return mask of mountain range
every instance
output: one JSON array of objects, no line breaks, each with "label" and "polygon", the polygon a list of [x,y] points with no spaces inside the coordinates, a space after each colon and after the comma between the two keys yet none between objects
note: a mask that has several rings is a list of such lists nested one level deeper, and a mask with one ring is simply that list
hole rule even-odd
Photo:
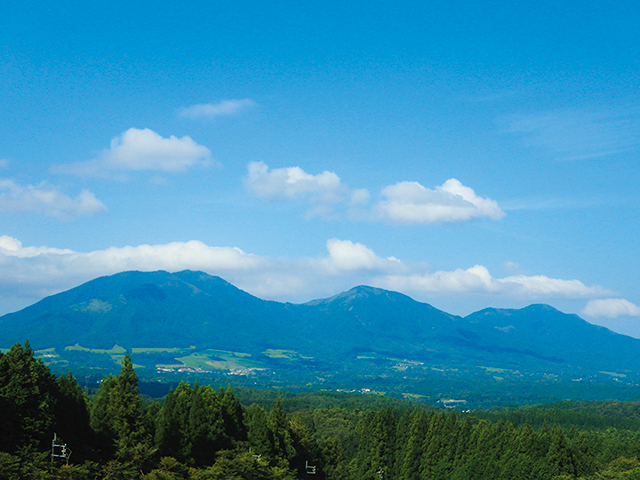
[{"label": "mountain range", "polygon": [[533,305],[517,310],[488,308],[464,317],[452,315],[399,293],[366,286],[359,286],[330,298],[295,304],[262,300],[239,289],[220,278],[202,272],[184,271],[175,273],[131,271],[98,278],[70,290],[48,297],[20,311],[0,317],[0,348],[28,339],[34,349],[63,349],[76,345],[92,349],[109,349],[116,345],[126,348],[188,348],[241,352],[256,356],[267,351],[295,352],[299,358],[310,359],[319,366],[344,364],[359,358],[395,358],[428,365],[477,366],[539,372],[616,372],[620,375],[637,375],[640,356],[640,341],[588,323],[576,315],[565,314],[547,305]]}]

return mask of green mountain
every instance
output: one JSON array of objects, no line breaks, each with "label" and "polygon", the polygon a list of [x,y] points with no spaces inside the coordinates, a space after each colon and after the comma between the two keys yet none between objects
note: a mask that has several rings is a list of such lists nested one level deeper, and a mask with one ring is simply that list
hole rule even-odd
[{"label": "green mountain", "polygon": [[0,330],[2,334],[2,346],[28,338],[33,345],[39,348],[60,347],[77,344],[93,348],[111,348],[115,343],[128,348],[143,345],[149,347],[185,347],[196,344],[207,347],[242,347],[265,335],[277,337],[285,333],[282,327],[293,318],[286,305],[262,300],[250,295],[219,278],[199,272],[185,271],[172,274],[165,272],[139,272],[133,271],[99,278],[62,293],[48,297],[18,312],[0,317]]},{"label": "green mountain", "polygon": [[490,344],[503,346],[508,349],[516,348],[519,353],[540,358],[559,365],[569,367],[574,366],[597,370],[616,369],[631,372],[640,370],[640,340],[613,332],[607,328],[590,324],[576,315],[563,313],[548,305],[539,304],[516,310],[487,308],[464,318],[478,330]]},{"label": "green mountain", "polygon": [[[534,305],[518,310],[486,309],[464,318],[448,314],[400,293],[364,286],[358,287],[330,298],[299,304],[281,303],[259,299],[216,277],[201,272],[185,271],[175,273],[159,272],[126,272],[93,280],[75,288],[47,298],[18,312],[0,317],[0,348],[28,339],[35,349],[55,348],[58,353],[75,344],[92,349],[110,349],[116,344],[127,349],[186,349],[237,352],[250,356],[255,365],[266,361],[291,366],[294,359],[305,369],[344,369],[347,364],[368,367],[362,360],[389,366],[399,371],[416,365],[456,369],[485,368],[515,371],[581,374],[606,371],[622,376],[637,375],[640,356],[640,341],[588,323],[575,315],[567,315],[546,305]],[[219,355],[217,359],[210,357],[208,365],[250,365],[236,357],[236,363]]]}]

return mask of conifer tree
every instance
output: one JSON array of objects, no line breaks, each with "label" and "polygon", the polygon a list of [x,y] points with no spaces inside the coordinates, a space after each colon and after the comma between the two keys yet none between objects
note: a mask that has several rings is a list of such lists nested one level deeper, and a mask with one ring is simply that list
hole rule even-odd
[{"label": "conifer tree", "polygon": [[54,406],[59,390],[54,377],[40,359],[36,359],[28,341],[26,341],[23,348],[20,344],[13,345],[8,352],[0,357],[0,433],[0,450],[11,453],[25,447],[41,448],[47,444],[52,436],[52,428],[54,424]]},{"label": "conifer tree", "polygon": [[[116,376],[110,376],[102,381],[92,412],[91,424],[95,431],[113,442],[115,449],[115,458],[117,462],[121,462],[124,471],[139,469],[149,461],[154,452],[151,444],[151,440],[144,427],[144,412],[139,395],[138,386],[138,378],[134,370],[131,356],[127,353],[123,359],[120,374]],[[110,468],[117,472],[120,467],[113,463]]]},{"label": "conifer tree", "polygon": [[226,390],[220,389],[218,396],[219,396],[221,404],[221,409],[223,417],[226,435],[233,439],[240,441],[247,441],[247,434],[244,419],[244,411],[240,403],[233,393],[230,384]]},{"label": "conifer tree", "polygon": [[422,448],[428,427],[429,423],[428,415],[424,410],[411,415],[412,422],[409,428],[409,434],[406,441],[406,447],[403,449],[404,455],[399,466],[400,479],[404,480],[420,480],[420,459],[422,452]]},{"label": "conifer tree", "polygon": [[[293,447],[295,451],[295,456],[291,462],[292,466],[300,472],[305,472],[307,464],[315,466],[318,471],[318,461],[320,458],[320,449],[310,430],[304,422],[300,413],[296,412],[292,417],[289,424]],[[316,478],[318,478],[320,472],[316,472]]]},{"label": "conifer tree", "polygon": [[269,412],[268,419],[268,423],[270,446],[270,457],[275,460],[280,460],[280,464],[288,466],[289,462],[295,455],[295,451],[288,426],[287,416],[282,407],[281,397],[278,397],[275,407]]},{"label": "conifer tree", "polygon": [[101,437],[111,442],[115,435],[110,421],[111,411],[110,391],[115,387],[115,378],[112,374],[101,380],[98,392],[93,402],[90,414],[90,424],[92,429]]},{"label": "conifer tree", "polygon": [[349,467],[342,442],[336,437],[328,437],[321,446],[322,469],[327,480],[349,480],[351,477]]},{"label": "conifer tree", "polygon": [[358,453],[355,460],[356,466],[356,474],[358,478],[369,480],[378,480],[380,471],[384,479],[395,478],[394,466],[395,453],[395,438],[398,418],[397,411],[388,408],[384,408],[366,416],[363,421],[363,425]]},{"label": "conifer tree", "polygon": [[426,436],[425,436],[422,449],[423,453],[420,459],[420,473],[423,478],[434,478],[437,464],[443,459],[445,455],[446,440],[445,429],[446,415],[443,411],[442,413],[432,415],[430,421]]},{"label": "conifer tree", "polygon": [[188,435],[191,448],[191,456],[197,465],[212,465],[215,460],[215,452],[231,447],[225,432],[225,427],[221,409],[221,403],[215,391],[209,386],[195,388],[191,400],[188,423]]},{"label": "conifer tree", "polygon": [[549,447],[546,458],[549,473],[553,476],[566,475],[573,476],[576,472],[574,458],[565,437],[559,427],[554,427],[551,431],[549,437],[550,438]]},{"label": "conifer tree", "polygon": [[117,439],[119,450],[125,450],[140,443],[148,442],[148,437],[144,428],[144,411],[139,395],[137,374],[135,373],[130,355],[127,353],[123,360],[120,374],[115,377],[115,385],[110,392],[111,422]]},{"label": "conifer tree", "polygon": [[253,452],[257,455],[269,455],[271,450],[270,446],[270,442],[268,422],[268,417],[264,409],[259,404],[253,404],[247,408],[245,417],[246,421],[248,438]]},{"label": "conifer tree", "polygon": [[68,445],[73,452],[73,457],[76,462],[95,457],[94,450],[95,439],[90,427],[90,422],[88,401],[82,389],[69,370],[66,375],[62,375],[57,378],[58,392],[54,409],[55,415],[55,424],[54,429],[59,441]]},{"label": "conifer tree", "polygon": [[160,455],[165,456],[179,457],[180,453],[180,441],[181,437],[180,432],[181,426],[178,420],[176,412],[177,395],[171,388],[165,397],[162,406],[156,418],[154,441]]}]

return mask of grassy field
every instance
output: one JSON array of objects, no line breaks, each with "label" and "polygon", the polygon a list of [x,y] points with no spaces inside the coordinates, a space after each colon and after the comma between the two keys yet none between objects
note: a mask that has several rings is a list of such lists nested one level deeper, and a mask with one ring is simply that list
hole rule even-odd
[{"label": "grassy field", "polygon": [[111,349],[94,349],[83,347],[78,344],[74,345],[65,347],[65,351],[80,351],[93,353],[115,355],[120,355],[124,356],[126,349],[115,344]]},{"label": "grassy field", "polygon": [[186,350],[195,350],[196,348],[195,346],[191,346],[187,349],[183,348],[132,348],[131,351],[132,354],[155,353],[182,353]]},{"label": "grassy field", "polygon": [[262,365],[253,359],[250,354],[242,352],[235,352],[209,349],[195,352],[175,358],[180,364],[163,365],[161,364],[155,365],[160,368],[187,368],[202,371],[211,371],[215,370],[222,371],[241,370],[245,369],[258,368]]}]

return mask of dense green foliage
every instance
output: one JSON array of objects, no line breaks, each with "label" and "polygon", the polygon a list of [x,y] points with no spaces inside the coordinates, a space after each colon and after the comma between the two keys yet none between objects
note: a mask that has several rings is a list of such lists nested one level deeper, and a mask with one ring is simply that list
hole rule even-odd
[{"label": "dense green foliage", "polygon": [[[138,391],[138,379],[129,354],[124,356],[119,374],[104,378],[90,402],[71,374],[55,377],[27,345],[15,345],[0,357],[0,404],[4,414],[0,418],[0,479],[16,479],[265,480],[290,480],[310,477],[318,480],[525,479],[640,479],[640,432],[638,426],[640,405],[634,402],[562,403],[554,405],[469,413],[422,408],[396,408],[379,404],[336,406],[317,394],[297,402],[279,396],[261,404],[243,406],[230,388],[216,390],[209,386],[180,383],[166,395],[162,402],[143,401]],[[74,452],[70,457],[50,457],[53,434]]]}]

